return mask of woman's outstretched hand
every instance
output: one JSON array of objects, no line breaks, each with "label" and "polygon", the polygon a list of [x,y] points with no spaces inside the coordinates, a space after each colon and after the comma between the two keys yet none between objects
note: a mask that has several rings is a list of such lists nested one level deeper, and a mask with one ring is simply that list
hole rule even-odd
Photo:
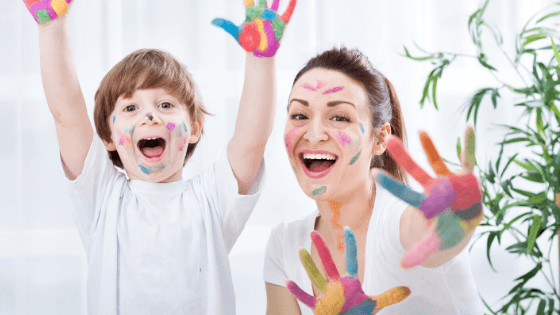
[{"label": "woman's outstretched hand", "polygon": [[67,14],[70,4],[73,0],[23,0],[31,14],[35,19],[38,24],[44,24]]},{"label": "woman's outstretched hand", "polygon": [[233,36],[236,40],[247,52],[251,52],[258,57],[271,57],[275,55],[280,46],[280,42],[286,26],[289,22],[293,13],[297,0],[291,0],[288,7],[283,15],[278,15],[279,0],[273,0],[272,6],[268,9],[266,0],[259,0],[259,5],[255,6],[253,0],[245,0],[246,12],[246,19],[241,25],[237,26],[228,20],[217,18],[212,21],[213,25],[220,27]]},{"label": "woman's outstretched hand", "polygon": [[317,268],[310,255],[305,249],[300,249],[300,258],[313,284],[322,292],[322,296],[318,299],[306,293],[296,284],[290,280],[286,281],[287,287],[296,298],[308,306],[318,315],[333,315],[337,314],[358,315],[375,313],[385,307],[400,302],[410,295],[409,287],[395,287],[378,296],[368,296],[363,292],[358,276],[357,247],[355,238],[352,230],[346,227],[344,232],[346,247],[346,264],[347,274],[342,278],[335,265],[329,250],[325,241],[319,233],[315,231],[311,232],[311,238],[319,254],[328,277],[326,281]]},{"label": "woman's outstretched hand", "polygon": [[482,204],[482,192],[478,180],[473,174],[473,169],[475,165],[475,137],[473,127],[468,125],[465,132],[465,149],[461,154],[461,170],[455,173],[449,170],[435,148],[429,136],[424,132],[420,132],[420,138],[430,164],[438,176],[434,178],[429,175],[415,163],[406,151],[398,138],[392,137],[388,140],[387,149],[393,159],[424,187],[425,194],[416,192],[380,171],[377,176],[379,184],[404,201],[417,208],[424,214],[425,218],[431,221],[427,234],[422,241],[415,244],[404,256],[400,263],[403,268],[411,268],[423,263],[431,254],[457,246],[468,234],[478,226],[483,217]]}]

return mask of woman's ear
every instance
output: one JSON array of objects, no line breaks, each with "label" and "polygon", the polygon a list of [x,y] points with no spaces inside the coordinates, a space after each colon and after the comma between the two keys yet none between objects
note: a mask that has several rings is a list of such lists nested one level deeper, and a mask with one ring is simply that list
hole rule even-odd
[{"label": "woman's ear", "polygon": [[203,119],[202,115],[200,115],[194,119],[193,120],[191,124],[191,128],[192,132],[189,139],[189,143],[196,143],[199,141],[202,131],[203,123]]},{"label": "woman's ear", "polygon": [[374,140],[374,144],[372,150],[372,154],[375,155],[382,155],[385,151],[387,147],[387,143],[391,135],[391,127],[389,123],[390,122],[385,122],[378,130],[376,136]]}]

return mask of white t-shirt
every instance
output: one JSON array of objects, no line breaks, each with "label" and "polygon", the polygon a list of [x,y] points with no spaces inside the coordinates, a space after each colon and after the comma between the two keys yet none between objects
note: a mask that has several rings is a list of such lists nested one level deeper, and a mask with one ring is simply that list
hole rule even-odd
[{"label": "white t-shirt", "polygon": [[[450,261],[438,268],[425,268],[420,266],[407,270],[400,270],[399,263],[405,251],[400,242],[399,232],[400,218],[404,210],[408,205],[377,184],[376,197],[366,239],[365,267],[362,288],[367,295],[378,295],[395,286],[408,286],[412,294],[402,302],[382,309],[378,314],[473,315],[483,314],[483,309],[471,271],[468,251],[465,250]],[[300,260],[298,251],[299,247],[311,251],[311,242],[310,233],[314,228],[319,212],[315,211],[301,220],[278,225],[272,231],[267,248],[264,267],[264,281],[285,287],[285,280],[292,280],[308,294],[313,295],[312,284]],[[298,301],[302,315],[312,315],[310,308]]]},{"label": "white t-shirt", "polygon": [[191,179],[168,183],[154,183],[128,179],[114,167],[100,138],[95,134],[81,175],[74,181],[67,180],[67,185],[73,204],[73,215],[87,254],[89,264],[87,288],[88,314],[112,315],[121,314],[235,314],[235,300],[228,258],[228,254],[240,234],[258,199],[264,183],[264,162],[260,168],[258,175],[247,195],[239,195],[237,182],[230,167],[225,149],[218,157],[211,168]]}]

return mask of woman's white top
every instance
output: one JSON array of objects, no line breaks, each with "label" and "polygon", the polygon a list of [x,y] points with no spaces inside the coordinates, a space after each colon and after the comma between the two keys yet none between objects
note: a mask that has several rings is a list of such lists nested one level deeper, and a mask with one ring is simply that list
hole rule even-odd
[{"label": "woman's white top", "polygon": [[[365,293],[371,296],[380,294],[396,286],[408,286],[412,294],[403,302],[384,308],[379,314],[474,315],[483,314],[483,306],[472,275],[469,254],[466,249],[450,261],[437,268],[425,268],[420,266],[407,270],[400,269],[399,263],[405,251],[401,244],[399,235],[400,219],[404,209],[409,205],[376,184],[376,196],[367,234],[366,243],[365,265],[359,265],[358,268],[365,268],[362,286]],[[292,280],[308,294],[313,295],[312,284],[300,260],[298,251],[299,247],[311,251],[311,239],[310,234],[320,213],[316,210],[303,219],[287,223],[282,223],[273,228],[267,247],[264,268],[264,281],[285,287],[285,280]],[[302,315],[314,315],[310,308],[298,301]]]}]

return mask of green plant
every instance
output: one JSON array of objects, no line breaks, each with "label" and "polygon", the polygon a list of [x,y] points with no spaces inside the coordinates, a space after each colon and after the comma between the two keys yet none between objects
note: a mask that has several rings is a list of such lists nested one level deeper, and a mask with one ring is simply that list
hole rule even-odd
[{"label": "green plant", "polygon": [[[558,288],[553,281],[550,257],[553,239],[560,234],[560,110],[560,56],[554,42],[559,42],[560,2],[539,12],[527,22],[515,39],[515,57],[510,59],[504,45],[500,31],[485,21],[484,15],[489,4],[486,0],[482,6],[469,17],[468,26],[477,53],[473,56],[445,52],[429,53],[422,50],[425,55],[421,57],[414,57],[404,48],[406,57],[419,62],[430,61],[434,66],[426,81],[420,103],[422,107],[426,100],[431,100],[437,110],[437,85],[445,69],[451,66],[456,58],[472,58],[483,72],[489,72],[495,79],[497,85],[482,88],[473,93],[469,103],[464,107],[467,122],[472,118],[476,127],[479,109],[485,98],[489,97],[494,108],[498,106],[514,106],[524,108],[519,121],[527,121],[523,126],[499,125],[506,132],[503,139],[499,144],[499,153],[495,161],[490,161],[488,166],[478,165],[479,175],[485,193],[484,202],[489,211],[480,225],[486,227],[477,240],[486,236],[487,259],[493,270],[490,250],[496,240],[499,245],[505,232],[511,234],[516,242],[505,249],[511,254],[527,256],[535,265],[530,271],[514,280],[513,286],[509,292],[504,292],[503,304],[495,311],[482,299],[491,314],[524,314],[536,308],[537,314],[559,314],[560,303]],[[484,33],[489,34],[500,51],[515,71],[523,86],[515,86],[498,78],[499,70],[493,66],[485,53],[485,42],[481,39]],[[519,152],[510,156],[504,155],[504,146],[525,144],[527,156],[520,157]],[[530,287],[527,282],[538,274],[544,276],[550,286],[546,289]],[[507,104],[502,99],[504,93],[513,93],[520,101],[514,104]],[[548,248],[541,248],[535,240],[547,237]],[[518,188],[531,183],[531,191]],[[523,66],[529,59],[533,63],[531,68]],[[461,149],[458,139],[457,152]]]}]

